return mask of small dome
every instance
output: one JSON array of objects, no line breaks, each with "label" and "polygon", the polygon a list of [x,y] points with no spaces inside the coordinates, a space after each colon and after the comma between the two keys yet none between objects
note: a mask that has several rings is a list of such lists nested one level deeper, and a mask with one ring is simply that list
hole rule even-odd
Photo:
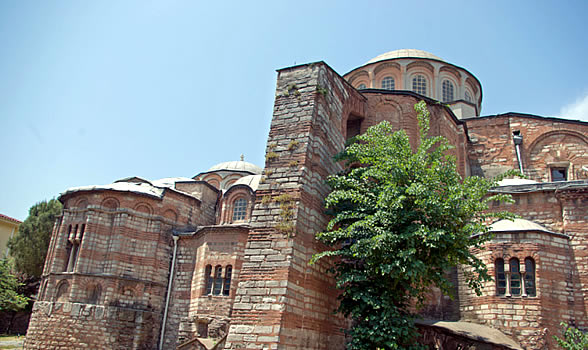
[{"label": "small dome", "polygon": [[423,58],[432,59],[436,60],[443,61],[443,59],[428,52],[420,50],[414,49],[401,49],[399,50],[391,51],[380,55],[366,62],[366,65],[373,63],[390,59],[403,58]]},{"label": "small dome", "polygon": [[527,220],[523,219],[505,220],[500,220],[494,223],[490,227],[490,232],[503,232],[526,231],[539,231],[551,233],[548,229],[534,222]]},{"label": "small dome", "polygon": [[233,171],[248,172],[254,174],[261,174],[263,169],[251,163],[243,161],[230,161],[226,162],[220,163],[210,168],[207,172],[219,171],[226,170]]},{"label": "small dome", "polygon": [[239,179],[235,182],[228,188],[231,188],[237,185],[246,185],[250,187],[253,191],[256,191],[259,185],[262,176],[263,175],[260,174],[256,175],[251,175],[245,176]]}]

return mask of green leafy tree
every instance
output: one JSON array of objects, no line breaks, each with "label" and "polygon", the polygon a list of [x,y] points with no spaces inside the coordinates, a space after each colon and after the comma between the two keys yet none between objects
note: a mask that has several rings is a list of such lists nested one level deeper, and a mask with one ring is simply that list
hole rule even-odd
[{"label": "green leafy tree", "polygon": [[448,154],[452,146],[442,136],[429,137],[429,113],[424,102],[416,104],[420,132],[416,152],[411,147],[408,136],[403,130],[395,132],[389,123],[383,122],[370,128],[335,158],[346,163],[346,172],[327,178],[332,191],[326,198],[326,206],[332,217],[325,232],[318,233],[317,238],[334,249],[314,255],[311,263],[325,257],[335,257],[333,270],[337,287],[341,290],[339,311],[353,320],[348,349],[421,349],[416,342],[417,334],[413,321],[412,304],[422,305],[429,290],[436,286],[449,295],[451,286],[445,273],[459,264],[471,266],[465,280],[479,295],[483,282],[491,279],[484,264],[471,252],[471,248],[479,248],[488,239],[486,222],[490,219],[514,217],[508,213],[487,213],[489,200],[509,200],[505,195],[488,196],[488,190],[497,183],[478,177],[461,178],[457,171],[454,157]]},{"label": "green leafy tree", "polygon": [[561,323],[563,338],[555,336],[554,337],[560,347],[566,350],[588,350],[588,332],[584,332],[563,322]]},{"label": "green leafy tree", "polygon": [[61,214],[62,207],[61,203],[55,199],[39,202],[30,208],[29,215],[19,227],[16,235],[9,241],[8,246],[10,250],[10,254],[14,259],[15,267],[17,271],[31,277],[39,277],[41,276],[47,251],[50,241],[53,227],[56,217]]},{"label": "green leafy tree", "polygon": [[20,284],[15,276],[11,272],[10,265],[8,259],[6,258],[0,260],[0,311],[17,311],[23,309],[27,305],[29,298],[26,297],[18,293],[18,289],[21,284]]}]

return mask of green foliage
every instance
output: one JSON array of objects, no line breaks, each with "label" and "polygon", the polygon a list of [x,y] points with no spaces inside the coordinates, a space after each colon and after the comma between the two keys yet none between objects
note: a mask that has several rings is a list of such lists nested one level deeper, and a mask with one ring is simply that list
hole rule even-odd
[{"label": "green foliage", "polygon": [[32,206],[29,211],[29,215],[19,227],[17,234],[7,243],[10,250],[10,254],[14,259],[16,270],[30,277],[39,277],[41,276],[47,251],[51,237],[53,227],[56,217],[61,214],[62,207],[61,203],[55,199],[48,201],[43,201]]},{"label": "green foliage", "polygon": [[360,135],[335,159],[346,163],[346,172],[327,178],[332,191],[326,198],[326,207],[332,218],[325,231],[317,234],[318,239],[334,249],[314,255],[311,263],[325,257],[336,257],[333,270],[338,288],[342,290],[338,311],[354,320],[348,349],[421,349],[415,342],[417,334],[412,320],[411,305],[421,306],[431,287],[438,287],[446,294],[450,294],[451,284],[446,277],[446,272],[458,265],[468,265],[472,268],[465,281],[480,295],[483,282],[491,279],[484,264],[470,252],[472,247],[480,247],[488,238],[486,220],[492,217],[511,218],[513,214],[505,213],[484,214],[490,201],[508,199],[506,195],[488,196],[488,191],[496,182],[477,177],[462,179],[457,171],[454,157],[448,154],[452,146],[441,136],[429,137],[429,114],[424,101],[414,105],[418,115],[420,134],[416,151],[412,149],[407,134],[403,130],[395,132],[389,123],[383,122],[368,129],[365,134]]},{"label": "green foliage", "polygon": [[328,95],[328,90],[320,85],[321,84],[317,84],[316,87],[316,91],[320,94],[326,97],[327,93]]},{"label": "green foliage", "polygon": [[0,261],[0,311],[17,311],[23,309],[27,305],[29,298],[19,294],[17,288],[21,285],[15,276],[11,273],[10,265],[7,258],[5,258]]},{"label": "green foliage", "polygon": [[563,339],[554,335],[554,338],[562,349],[569,350],[588,350],[588,332],[584,332],[563,322],[559,324],[562,328]]},{"label": "green foliage", "polygon": [[292,139],[294,140],[291,140],[287,147],[288,150],[291,151],[295,149],[296,149],[299,144],[299,141]]},{"label": "green foliage", "polygon": [[279,156],[276,152],[270,151],[266,153],[266,162],[269,162],[278,158],[279,158]]}]

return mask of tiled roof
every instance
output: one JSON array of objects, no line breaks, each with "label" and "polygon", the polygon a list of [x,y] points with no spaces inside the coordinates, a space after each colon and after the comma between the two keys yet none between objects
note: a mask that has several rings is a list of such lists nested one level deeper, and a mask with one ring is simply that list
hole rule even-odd
[{"label": "tiled roof", "polygon": [[2,220],[13,222],[18,224],[22,223],[21,221],[11,217],[1,214],[0,215],[0,219],[4,219]]}]

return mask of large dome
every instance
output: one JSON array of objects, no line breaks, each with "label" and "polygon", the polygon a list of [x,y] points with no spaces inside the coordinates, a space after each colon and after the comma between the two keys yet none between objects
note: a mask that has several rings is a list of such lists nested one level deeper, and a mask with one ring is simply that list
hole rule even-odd
[{"label": "large dome", "polygon": [[263,169],[251,163],[243,161],[228,161],[230,162],[225,162],[217,164],[210,168],[207,172],[219,171],[224,170],[234,171],[247,172],[254,174],[261,174]]},{"label": "large dome", "polygon": [[428,52],[420,50],[414,49],[399,49],[401,50],[396,50],[385,53],[378,56],[366,62],[366,65],[373,63],[390,59],[403,58],[423,58],[432,59],[436,60],[443,61],[443,59]]}]

